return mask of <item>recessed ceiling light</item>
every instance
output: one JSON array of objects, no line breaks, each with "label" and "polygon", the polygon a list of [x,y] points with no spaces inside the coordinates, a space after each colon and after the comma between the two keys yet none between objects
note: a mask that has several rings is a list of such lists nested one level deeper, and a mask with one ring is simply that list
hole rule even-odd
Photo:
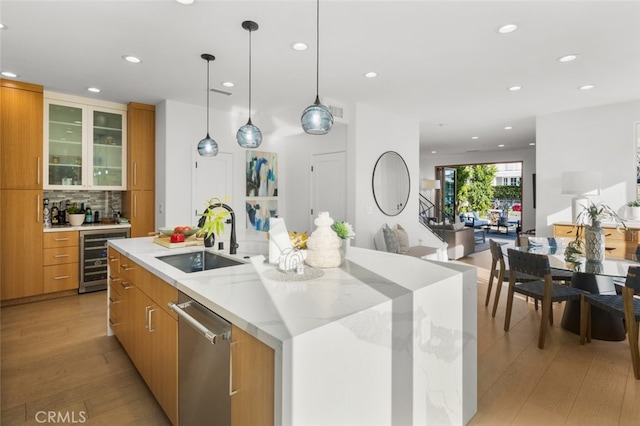
[{"label": "recessed ceiling light", "polygon": [[7,28],[4,24],[0,23],[0,29],[6,29]]},{"label": "recessed ceiling light", "polygon": [[307,44],[306,44],[302,42],[296,42],[291,45],[291,46],[294,50],[301,51],[303,51],[307,49],[308,48]]},{"label": "recessed ceiling light", "polygon": [[570,62],[575,60],[579,57],[578,56],[577,54],[567,54],[569,55],[565,55],[559,58],[558,59],[559,62]]},{"label": "recessed ceiling light", "polygon": [[476,140],[480,138],[477,136],[472,136],[471,138],[472,140]]},{"label": "recessed ceiling light", "polygon": [[510,126],[505,126],[504,129],[506,130],[510,130],[514,127]]},{"label": "recessed ceiling light", "polygon": [[128,62],[133,63],[138,63],[142,62],[141,59],[131,55],[123,55],[122,58],[123,59]]},{"label": "recessed ceiling light", "polygon": [[519,25],[511,23],[513,24],[507,24],[502,26],[497,29],[498,33],[503,34],[511,33],[512,32],[519,28],[518,27],[518,26]]},{"label": "recessed ceiling light", "polygon": [[522,89],[522,88],[523,87],[515,85],[517,86],[512,86],[507,89],[510,91],[518,91]]},{"label": "recessed ceiling light", "polygon": [[499,144],[498,147],[503,147],[506,145],[503,144]]},{"label": "recessed ceiling light", "polygon": [[91,87],[87,88],[88,91],[94,93],[99,93],[102,91],[98,88],[94,87]]},{"label": "recessed ceiling light", "polygon": [[588,85],[584,85],[578,88],[581,90],[589,90],[594,88],[595,86],[592,84],[586,84]]},{"label": "recessed ceiling light", "polygon": [[16,74],[8,71],[4,71],[0,73],[2,74],[0,75],[7,77],[12,78],[16,78],[19,76]]},{"label": "recessed ceiling light", "polygon": [[435,154],[437,152],[435,151],[431,151],[432,154]]},{"label": "recessed ceiling light", "polygon": [[368,72],[364,74],[364,77],[369,78],[374,78],[378,76],[379,75],[375,72]]},{"label": "recessed ceiling light", "polygon": [[225,87],[233,87],[235,86],[234,83],[227,81],[223,81],[225,82],[221,82],[221,85]]},{"label": "recessed ceiling light", "polygon": [[189,5],[194,3],[194,0],[176,0],[176,2],[177,2],[184,5]]},{"label": "recessed ceiling light", "polygon": [[529,143],[530,146],[534,146],[537,144],[534,142]]}]

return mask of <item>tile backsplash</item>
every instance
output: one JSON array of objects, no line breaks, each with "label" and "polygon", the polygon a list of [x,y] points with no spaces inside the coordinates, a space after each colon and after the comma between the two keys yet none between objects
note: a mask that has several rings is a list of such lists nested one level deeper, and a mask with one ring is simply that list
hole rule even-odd
[{"label": "tile backsplash", "polygon": [[54,201],[59,206],[68,200],[72,205],[75,201],[79,207],[83,202],[85,207],[90,206],[93,212],[99,211],[101,217],[113,217],[113,211],[122,212],[122,193],[119,191],[44,191],[44,198],[49,200],[49,208],[52,208]]}]

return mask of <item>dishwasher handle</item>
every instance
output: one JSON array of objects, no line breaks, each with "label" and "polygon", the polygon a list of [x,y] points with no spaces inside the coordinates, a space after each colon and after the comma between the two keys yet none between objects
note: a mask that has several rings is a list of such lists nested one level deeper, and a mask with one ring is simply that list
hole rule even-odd
[{"label": "dishwasher handle", "polygon": [[183,303],[177,304],[174,302],[169,302],[168,307],[177,314],[189,324],[198,331],[212,344],[216,344],[218,339],[228,340],[230,337],[230,332],[225,333],[221,334],[216,334],[207,328],[202,324],[186,312],[185,313],[184,309],[190,306],[192,302],[188,301]]}]

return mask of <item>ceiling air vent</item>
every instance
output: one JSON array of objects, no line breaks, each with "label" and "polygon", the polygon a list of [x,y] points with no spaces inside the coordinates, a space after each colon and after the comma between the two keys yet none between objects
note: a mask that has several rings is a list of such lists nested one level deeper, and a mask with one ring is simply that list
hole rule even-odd
[{"label": "ceiling air vent", "polygon": [[216,93],[228,96],[232,95],[232,93],[231,92],[227,92],[222,90],[211,88],[210,91]]},{"label": "ceiling air vent", "polygon": [[468,150],[465,152],[470,153],[479,152],[479,150],[477,149],[473,150]]},{"label": "ceiling air vent", "polygon": [[328,105],[328,108],[334,118],[338,118],[342,119],[343,117],[343,108],[331,105]]}]

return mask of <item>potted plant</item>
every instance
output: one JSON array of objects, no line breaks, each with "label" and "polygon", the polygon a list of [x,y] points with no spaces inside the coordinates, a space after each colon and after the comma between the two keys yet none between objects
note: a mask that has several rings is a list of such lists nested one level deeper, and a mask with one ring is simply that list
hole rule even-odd
[{"label": "potted plant", "polygon": [[198,223],[198,227],[200,228],[199,234],[204,238],[204,243],[206,247],[213,247],[216,233],[220,237],[224,231],[225,223],[230,212],[225,207],[226,205],[218,198],[216,197],[206,201],[206,207]]},{"label": "potted plant", "polygon": [[626,203],[629,208],[630,214],[630,218],[633,220],[640,220],[640,200],[636,200]]},{"label": "potted plant", "polygon": [[[586,260],[592,262],[601,262],[604,260],[605,246],[604,230],[600,227],[602,222],[615,223],[618,233],[622,227],[626,230],[626,226],[623,220],[619,216],[616,211],[607,205],[602,203],[591,203],[587,206],[582,205],[583,209],[577,216],[576,221],[579,224],[584,224],[584,252]],[[582,227],[579,227],[576,233],[576,240],[580,240]]]},{"label": "potted plant", "polygon": [[335,221],[331,226],[332,229],[342,241],[342,249],[345,256],[346,256],[348,249],[350,245],[350,240],[355,237],[355,233],[353,229],[352,225],[347,222],[341,221]]},{"label": "potted plant", "polygon": [[69,223],[73,226],[78,226],[82,225],[85,219],[85,212],[81,209],[76,206],[70,206],[72,207],[67,207],[66,212]]}]

